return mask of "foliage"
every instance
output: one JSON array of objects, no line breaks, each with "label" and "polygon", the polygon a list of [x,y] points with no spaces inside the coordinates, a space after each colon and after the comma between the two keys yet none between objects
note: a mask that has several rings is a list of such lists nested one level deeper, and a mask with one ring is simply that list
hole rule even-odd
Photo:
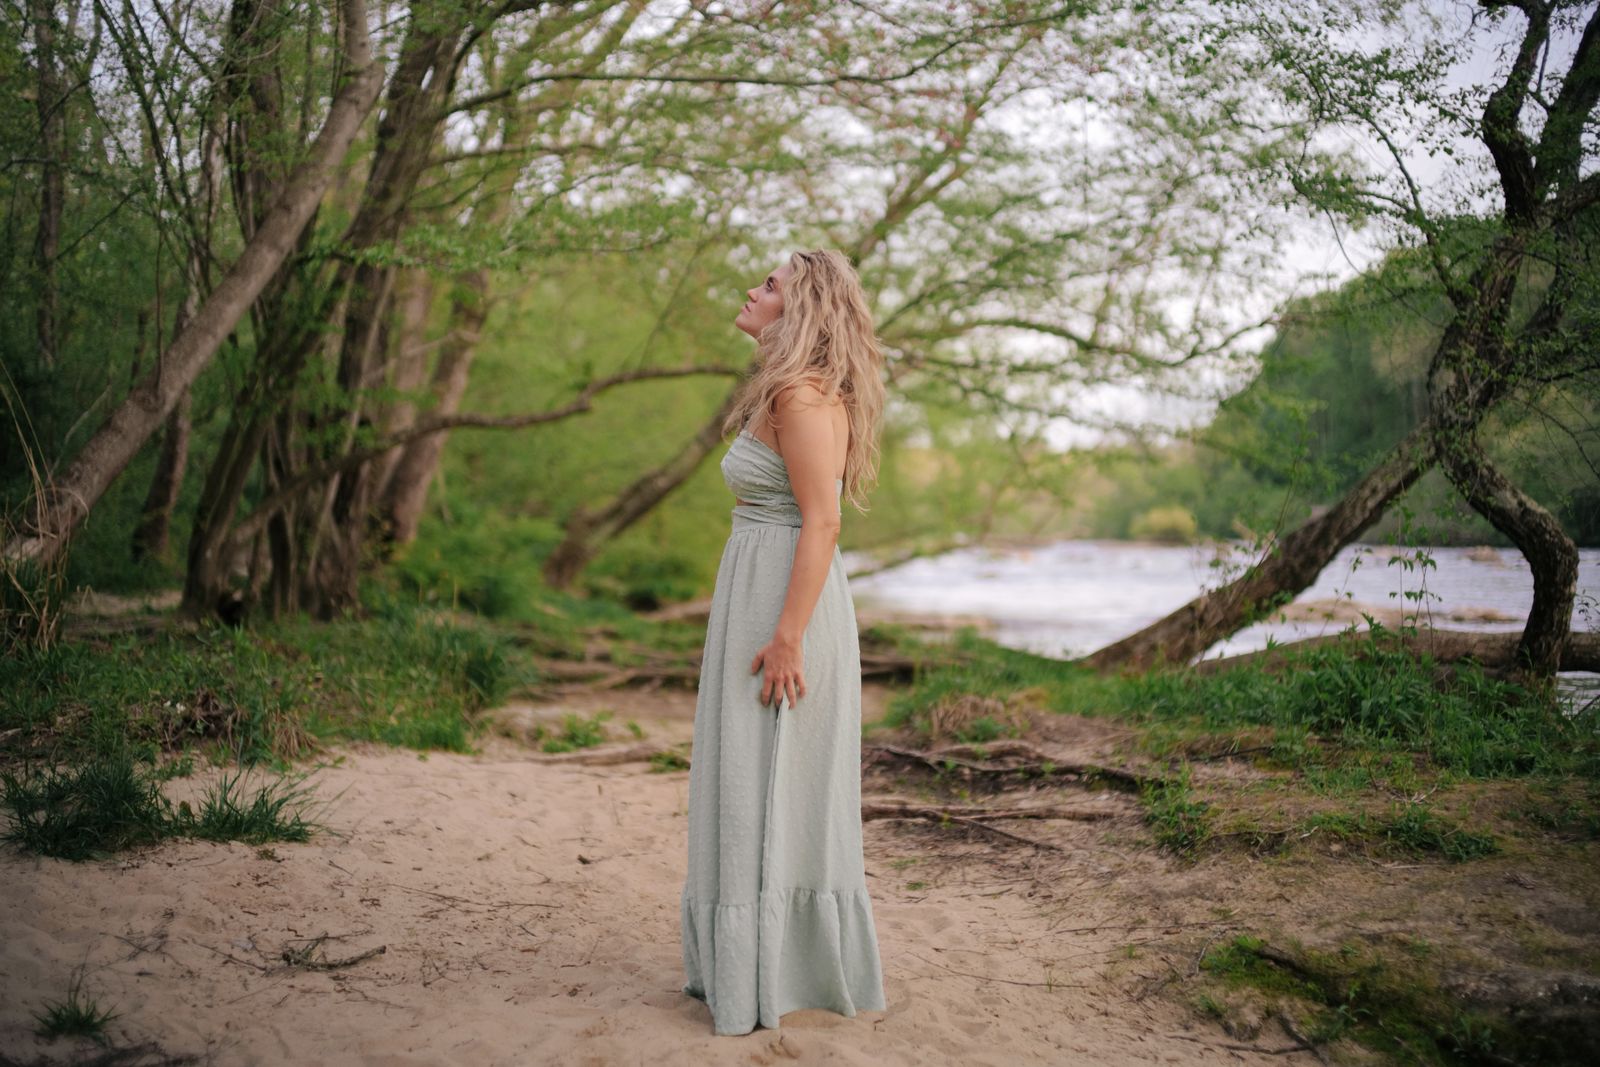
[{"label": "foliage", "polygon": [[86,973],[86,965],[81,965],[73,970],[66,997],[60,1001],[46,1000],[43,1010],[34,1013],[36,1035],[47,1040],[59,1037],[86,1037],[103,1044],[107,1043],[105,1025],[120,1017],[120,1013],[100,1008],[96,1002],[83,993],[83,983]]},{"label": "foliage", "polygon": [[535,674],[508,637],[476,621],[451,622],[403,602],[390,601],[372,617],[334,625],[296,618],[243,631],[208,623],[191,635],[167,630],[92,642],[67,641],[46,650],[24,649],[0,662],[0,683],[11,696],[0,707],[0,728],[21,728],[28,739],[69,752],[115,751],[125,740],[150,751],[194,745],[249,763],[281,762],[310,750],[321,739],[370,739],[414,747],[469,751],[478,711],[498,703]]},{"label": "foliage", "polygon": [[92,754],[76,765],[28,767],[20,773],[0,772],[4,805],[10,821],[3,838],[32,854],[77,861],[100,858],[118,851],[179,836],[252,843],[307,840],[317,825],[303,818],[310,791],[283,780],[268,780],[247,796],[241,792],[239,775],[224,774],[204,790],[197,813],[186,800],[175,808],[161,791],[159,776],[126,745],[111,751]]}]

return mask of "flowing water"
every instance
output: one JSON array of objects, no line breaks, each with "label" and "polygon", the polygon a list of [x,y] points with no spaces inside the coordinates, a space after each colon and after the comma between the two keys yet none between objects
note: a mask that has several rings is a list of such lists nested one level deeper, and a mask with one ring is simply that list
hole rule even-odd
[{"label": "flowing water", "polygon": [[[990,636],[1002,644],[1061,658],[1080,656],[1136,631],[1186,603],[1204,589],[1220,586],[1247,560],[1241,546],[1166,546],[1138,543],[1067,540],[1026,548],[969,547],[919,559],[850,581],[859,608],[916,614],[979,616],[991,623]],[[1526,561],[1513,549],[1475,548],[1398,549],[1387,545],[1351,545],[1340,553],[1282,615],[1246,628],[1207,652],[1208,658],[1264,648],[1270,638],[1282,643],[1364,625],[1363,612],[1390,627],[1416,616],[1421,624],[1462,630],[1519,631],[1532,599],[1532,580]],[[1573,623],[1575,631],[1600,629],[1600,549],[1583,549],[1580,554],[1579,592]],[[1565,680],[1584,689],[1600,682],[1600,675],[1571,675]]]}]

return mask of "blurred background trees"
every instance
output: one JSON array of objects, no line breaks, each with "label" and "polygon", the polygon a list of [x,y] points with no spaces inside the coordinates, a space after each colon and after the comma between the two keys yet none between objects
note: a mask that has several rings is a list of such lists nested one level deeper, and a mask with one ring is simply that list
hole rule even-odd
[{"label": "blurred background trees", "polygon": [[[0,54],[0,186],[9,208],[0,248],[0,356],[12,431],[0,459],[12,593],[40,566],[104,588],[179,585],[191,614],[341,613],[359,606],[362,577],[386,568],[435,584],[453,567],[484,570],[482,599],[505,606],[524,582],[620,593],[643,605],[704,592],[721,535],[720,416],[749,365],[750,340],[730,327],[744,290],[796,247],[838,246],[857,261],[890,357],[891,407],[873,510],[846,523],[845,545],[896,554],[990,536],[1243,537],[1264,543],[1326,513],[1445,405],[1438,355],[1454,327],[1505,337],[1461,308],[1495,255],[1511,271],[1496,322],[1546,321],[1543,348],[1503,347],[1481,390],[1453,400],[1455,429],[1572,536],[1592,542],[1596,526],[1592,365],[1572,353],[1592,314],[1595,19],[1586,4],[1382,5],[1192,5],[1160,11],[1118,2],[871,5],[646,2],[309,4],[292,0],[197,0],[153,7],[86,0],[8,2]],[[1370,529],[1397,495],[1438,513],[1434,539],[1516,539],[1461,506],[1464,466],[1434,468],[1435,439],[1342,538]],[[1311,222],[1373,253],[1353,272],[1306,259]],[[1531,186],[1501,187],[1527,161]]]}]

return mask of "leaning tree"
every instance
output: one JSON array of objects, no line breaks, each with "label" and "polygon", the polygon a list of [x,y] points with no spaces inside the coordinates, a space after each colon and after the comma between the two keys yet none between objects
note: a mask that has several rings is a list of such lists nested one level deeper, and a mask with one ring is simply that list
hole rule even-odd
[{"label": "leaning tree", "polygon": [[[1423,9],[1387,13],[1363,3],[1317,7],[1225,4],[1202,38],[1207,54],[1244,62],[1273,92],[1274,114],[1304,129],[1306,150],[1284,172],[1295,198],[1339,222],[1385,220],[1396,239],[1422,248],[1449,315],[1430,359],[1427,416],[1324,513],[1281,535],[1243,575],[1087,658],[1097,669],[1135,668],[1186,661],[1311,584],[1326,564],[1436,463],[1465,501],[1519,546],[1534,574],[1534,602],[1515,654],[1523,670],[1546,675],[1560,667],[1569,634],[1577,574],[1577,550],[1557,520],[1495,465],[1482,445],[1478,430],[1495,406],[1520,388],[1593,369],[1593,314],[1600,297],[1593,257],[1600,176],[1595,170],[1596,105],[1600,92],[1600,12],[1593,4],[1563,0],[1482,1],[1463,27],[1443,24]],[[1470,53],[1491,51],[1498,42],[1509,52],[1493,80],[1452,85]],[[1371,167],[1329,147],[1329,132],[1355,133],[1388,157],[1386,167]],[[1452,241],[1444,222],[1467,212],[1480,222],[1477,240]],[[1493,184],[1474,180],[1485,169]]]}]

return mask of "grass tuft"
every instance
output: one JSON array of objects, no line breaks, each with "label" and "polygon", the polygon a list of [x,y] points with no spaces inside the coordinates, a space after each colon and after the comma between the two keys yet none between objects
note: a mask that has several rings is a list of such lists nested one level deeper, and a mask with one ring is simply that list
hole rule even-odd
[{"label": "grass tuft", "polygon": [[36,1036],[47,1039],[66,1037],[85,1037],[103,1044],[108,1042],[105,1030],[106,1024],[119,1017],[119,1013],[99,1008],[95,1002],[82,993],[84,972],[81,967],[76,969],[70,981],[66,998],[60,1001],[46,1001],[42,1011],[34,1013]]}]

